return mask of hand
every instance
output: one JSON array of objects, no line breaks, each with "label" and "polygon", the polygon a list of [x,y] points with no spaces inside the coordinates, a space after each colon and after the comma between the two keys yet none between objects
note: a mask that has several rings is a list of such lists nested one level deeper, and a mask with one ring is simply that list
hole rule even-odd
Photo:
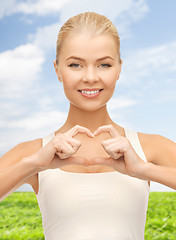
[{"label": "hand", "polygon": [[109,166],[113,168],[117,171],[121,173],[129,175],[129,176],[138,177],[139,175],[146,163],[139,157],[131,145],[129,141],[126,137],[121,136],[117,131],[112,125],[107,125],[99,127],[94,133],[94,137],[95,136],[99,134],[104,131],[105,131],[109,132],[112,137],[112,138],[101,142],[102,145],[105,150],[111,157],[107,158],[99,157],[93,158],[89,160],[89,165],[105,165]]},{"label": "hand", "polygon": [[73,138],[78,132],[85,133],[90,137],[94,137],[93,136],[90,130],[84,127],[77,125],[75,125],[75,126],[66,132],[61,134],[62,133],[59,133],[48,143],[36,153],[33,155],[31,157],[39,169],[39,171],[41,171],[52,168],[56,168],[71,164],[88,165],[88,160],[85,158],[81,157],[71,156],[72,155],[76,152],[77,152],[80,147],[83,144],[78,140]]}]

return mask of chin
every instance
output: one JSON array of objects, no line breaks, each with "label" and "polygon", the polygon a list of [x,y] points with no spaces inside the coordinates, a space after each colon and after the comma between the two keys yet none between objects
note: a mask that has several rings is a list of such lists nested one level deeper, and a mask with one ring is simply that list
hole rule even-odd
[{"label": "chin", "polygon": [[94,112],[98,110],[104,106],[106,105],[106,103],[101,105],[98,105],[97,103],[97,107],[94,103],[90,103],[92,104],[88,104],[83,106],[76,106],[79,108],[85,111],[90,112]]}]

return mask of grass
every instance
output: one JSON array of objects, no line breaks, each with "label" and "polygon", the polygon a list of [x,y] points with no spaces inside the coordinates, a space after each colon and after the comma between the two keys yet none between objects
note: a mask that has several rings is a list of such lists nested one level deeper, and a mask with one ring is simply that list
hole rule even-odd
[{"label": "grass", "polygon": [[[0,240],[30,240],[34,239],[36,240],[40,240],[44,239],[41,215],[35,194],[32,192],[14,192],[0,203]],[[149,202],[147,214],[147,218],[145,230],[145,240],[176,240],[176,192],[151,192],[149,198]]]},{"label": "grass", "polygon": [[147,214],[147,219],[145,229],[145,239],[148,240],[176,240],[176,192],[151,192],[149,198],[149,202]]},{"label": "grass", "polygon": [[0,240],[9,240],[7,239],[14,240],[23,240],[21,239],[29,240],[33,239],[40,240],[44,239],[42,224],[41,214],[38,205],[35,193],[31,192],[14,192],[0,203]]}]

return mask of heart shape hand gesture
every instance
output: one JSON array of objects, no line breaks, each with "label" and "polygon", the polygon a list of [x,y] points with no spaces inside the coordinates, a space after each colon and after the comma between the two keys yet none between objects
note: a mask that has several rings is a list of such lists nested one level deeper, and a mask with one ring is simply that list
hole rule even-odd
[{"label": "heart shape hand gesture", "polygon": [[[121,173],[136,177],[139,175],[146,163],[139,157],[131,145],[129,141],[126,137],[121,136],[115,128],[111,125],[107,125],[101,126],[92,134],[90,130],[84,127],[76,125],[64,133],[58,133],[44,148],[40,150],[38,156],[38,160],[42,166],[42,170],[50,168],[56,168],[71,164],[75,164],[87,166],[94,165],[106,165],[111,167],[115,170]],[[103,132],[109,132],[112,138],[102,141],[101,144],[106,152],[111,156],[107,158],[101,157],[97,157],[89,159],[89,160],[85,158],[76,156],[71,156],[76,153],[82,144],[78,139],[73,138],[78,132],[85,133],[90,137],[94,137]]]}]

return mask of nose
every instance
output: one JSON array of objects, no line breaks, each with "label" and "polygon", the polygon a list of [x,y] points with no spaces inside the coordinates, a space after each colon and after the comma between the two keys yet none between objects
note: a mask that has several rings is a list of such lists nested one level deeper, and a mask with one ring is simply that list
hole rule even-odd
[{"label": "nose", "polygon": [[83,81],[86,82],[92,83],[98,81],[99,79],[94,68],[92,67],[90,67],[86,69],[83,77]]}]

